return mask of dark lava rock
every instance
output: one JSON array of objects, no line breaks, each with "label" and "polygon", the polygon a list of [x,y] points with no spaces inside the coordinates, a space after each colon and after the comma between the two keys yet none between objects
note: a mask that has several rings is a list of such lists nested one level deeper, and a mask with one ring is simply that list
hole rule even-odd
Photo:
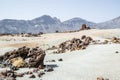
[{"label": "dark lava rock", "polygon": [[119,53],[117,50],[115,53]]},{"label": "dark lava rock", "polygon": [[15,66],[12,66],[11,64],[10,69],[13,70],[19,70],[19,68]]},{"label": "dark lava rock", "polygon": [[7,70],[0,72],[0,76],[1,80],[15,80],[16,78],[15,72],[11,70]]},{"label": "dark lava rock", "polygon": [[37,73],[39,70],[40,69],[37,68],[33,69],[33,72]]},{"label": "dark lava rock", "polygon": [[63,61],[63,59],[61,58],[59,59],[57,60],[59,61]]},{"label": "dark lava rock", "polygon": [[86,37],[86,35],[82,35],[81,39],[85,39]]},{"label": "dark lava rock", "polygon": [[30,48],[28,48],[25,46],[23,47],[22,47],[16,50],[4,53],[6,54],[1,56],[0,57],[0,62],[1,62],[3,67],[5,67],[12,66],[10,68],[14,70],[17,70],[17,68],[22,67],[35,67],[36,68],[40,66],[44,66],[44,63],[43,63],[45,55],[45,51],[41,49],[37,48],[34,48],[30,50]]},{"label": "dark lava rock", "polygon": [[47,67],[43,70],[46,72],[50,72],[55,70],[51,67]]},{"label": "dark lava rock", "polygon": [[54,53],[66,53],[64,52],[68,51],[81,50],[86,49],[86,48],[89,44],[93,42],[93,39],[91,37],[84,35],[80,38],[82,39],[76,38],[72,38],[74,39],[63,42],[62,43],[58,45],[58,48],[56,52]]},{"label": "dark lava rock", "polygon": [[32,74],[29,78],[36,78],[35,75]]},{"label": "dark lava rock", "polygon": [[39,72],[38,75],[38,77],[40,77],[46,73],[43,72]]},{"label": "dark lava rock", "polygon": [[51,60],[50,62],[55,62],[55,60]]}]

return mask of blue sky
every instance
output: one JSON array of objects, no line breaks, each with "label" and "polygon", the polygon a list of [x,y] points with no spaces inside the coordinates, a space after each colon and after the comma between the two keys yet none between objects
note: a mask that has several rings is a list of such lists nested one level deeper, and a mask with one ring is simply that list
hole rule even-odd
[{"label": "blue sky", "polygon": [[0,0],[0,20],[3,19],[27,19],[25,20],[32,19],[38,17],[39,17],[46,14],[52,16],[52,17],[56,17],[63,21],[70,19],[74,17],[79,17],[90,21],[97,22],[103,22],[114,18],[120,16],[120,0]]}]

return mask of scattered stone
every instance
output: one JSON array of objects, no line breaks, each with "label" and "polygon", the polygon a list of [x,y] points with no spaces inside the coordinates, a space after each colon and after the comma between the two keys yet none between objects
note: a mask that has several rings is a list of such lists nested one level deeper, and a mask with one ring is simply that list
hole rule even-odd
[{"label": "scattered stone", "polygon": [[36,68],[32,70],[34,71],[32,72],[36,73],[40,70],[37,68]]},{"label": "scattered stone", "polygon": [[11,64],[10,69],[16,71],[14,70],[19,70],[19,68],[15,66],[12,66]]},{"label": "scattered stone", "polygon": [[119,53],[117,50],[115,53]]},{"label": "scattered stone", "polygon": [[51,60],[51,62],[55,62],[55,60]]},{"label": "scattered stone", "polygon": [[102,77],[97,77],[97,80],[104,80],[104,78]]},{"label": "scattered stone", "polygon": [[51,46],[53,47],[46,49],[49,50],[53,50],[58,48],[55,46]]},{"label": "scattered stone", "polygon": [[112,37],[111,40],[111,42],[116,43],[120,43],[120,38],[114,37]]},{"label": "scattered stone", "polygon": [[15,80],[16,78],[15,72],[11,70],[7,70],[0,72],[0,76],[1,80]]},{"label": "scattered stone", "polygon": [[38,75],[38,77],[40,77],[46,73],[43,72],[39,72]]},{"label": "scattered stone", "polygon": [[85,39],[86,37],[86,35],[82,35],[81,39]]},{"label": "scattered stone", "polygon": [[[73,38],[72,40],[68,40],[64,42],[62,42],[62,43],[58,45],[57,50],[57,51],[52,52],[55,53],[64,53],[68,51],[82,50],[87,48],[86,47],[90,44],[106,44],[110,43],[110,40],[104,40],[104,42],[100,42],[100,40],[94,40],[89,36],[83,35],[82,34],[81,39],[77,38]],[[111,42],[116,43],[120,43],[120,38],[113,37],[111,41]],[[85,27],[85,25],[83,25],[83,30]]]},{"label": "scattered stone", "polygon": [[41,75],[42,74],[38,73],[38,77],[41,77]]},{"label": "scattered stone", "polygon": [[55,60],[47,60],[49,61],[45,61],[48,62],[55,62]]},{"label": "scattered stone", "polygon": [[29,78],[36,78],[35,75],[32,74]]},{"label": "scattered stone", "polygon": [[59,61],[63,61],[63,59],[61,58],[59,59],[57,60]]},{"label": "scattered stone", "polygon": [[47,67],[43,70],[46,72],[50,72],[55,70],[53,68],[48,66],[49,67]]},{"label": "scattered stone", "polygon": [[44,69],[45,65],[41,66],[40,64],[38,68],[39,69]]}]

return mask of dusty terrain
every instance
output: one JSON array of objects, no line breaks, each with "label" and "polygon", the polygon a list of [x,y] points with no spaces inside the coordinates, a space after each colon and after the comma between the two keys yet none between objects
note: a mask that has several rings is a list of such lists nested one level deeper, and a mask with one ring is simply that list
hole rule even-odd
[{"label": "dusty terrain", "polygon": [[[120,61],[120,44],[111,43],[111,44],[92,45],[88,46],[85,50],[80,50],[69,52],[64,53],[60,54],[54,54],[50,51],[46,51],[46,56],[44,61],[46,65],[53,65],[54,67],[54,71],[52,72],[48,72],[44,75],[41,78],[41,79],[46,80],[96,80],[97,77],[102,76],[105,78],[109,78],[111,80],[120,80],[120,68],[119,70],[120,65],[119,61]],[[16,49],[23,46],[34,47],[38,46],[45,50],[50,47],[54,45],[57,45],[64,41],[74,38],[79,38],[83,35],[91,36],[94,40],[101,40],[101,42],[114,36],[120,38],[120,29],[116,29],[100,30],[92,29],[94,30],[86,30],[78,32],[68,33],[56,33],[44,34],[40,36],[42,37],[18,37],[16,36],[12,37],[8,36],[4,36],[0,37],[0,53],[1,55],[8,51],[10,51],[14,49]],[[26,76],[22,78],[18,78],[18,80],[25,78],[27,80],[29,80],[30,79]],[[49,60],[54,60],[57,62],[46,62]],[[60,62],[59,63],[58,59],[61,58],[64,60]],[[27,69],[23,69],[19,72],[23,72]],[[115,53],[117,50],[119,53]],[[38,78],[33,79],[36,80],[34,79],[38,80]]]}]

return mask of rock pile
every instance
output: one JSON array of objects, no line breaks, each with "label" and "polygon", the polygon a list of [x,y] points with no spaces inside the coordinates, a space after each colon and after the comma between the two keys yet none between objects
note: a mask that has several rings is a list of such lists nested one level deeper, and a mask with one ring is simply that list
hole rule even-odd
[{"label": "rock pile", "polygon": [[[25,46],[23,47],[22,47],[16,50],[8,52],[7,51],[4,55],[0,56],[0,67],[5,68],[5,67],[9,67],[11,69],[9,70],[5,70],[1,72],[0,73],[0,80],[16,80],[16,77],[23,77],[25,75],[32,75],[28,78],[35,78],[35,75],[32,73],[37,72],[39,71],[38,75],[41,76],[45,73],[41,73],[40,70],[40,69],[45,67],[44,64],[45,51],[39,48],[38,47],[34,48],[31,49]],[[17,70],[21,68],[29,68],[27,67],[31,68],[30,67],[36,68],[32,71],[34,72],[28,71],[29,72],[19,73],[15,72],[15,70]]]},{"label": "rock pile", "polygon": [[119,44],[120,42],[120,38],[114,37],[113,37],[109,39],[105,39],[105,40],[101,42],[100,40],[94,40],[90,37],[85,35],[82,35],[81,39],[77,38],[72,38],[74,39],[63,42],[57,46],[53,46],[53,47],[46,49],[49,50],[56,50],[54,49],[58,50],[53,52],[56,53],[64,53],[68,51],[80,50],[85,49],[86,49],[86,48],[90,43],[94,45],[99,44],[106,44],[115,43]]},{"label": "rock pile", "polygon": [[109,44],[113,43],[120,44],[120,38],[114,37],[110,38],[105,39],[102,43],[100,40],[93,40],[92,43],[95,44]]},{"label": "rock pile", "polygon": [[120,38],[114,37],[110,38],[106,39],[108,40],[104,40],[104,42],[98,43],[96,44],[103,44],[114,43],[119,44],[120,42]]},{"label": "rock pile", "polygon": [[114,37],[112,37],[111,40],[111,42],[116,43],[120,43],[120,38]]},{"label": "rock pile", "polygon": [[10,70],[5,70],[7,71],[0,72],[0,80],[15,80],[16,76],[16,73],[15,72]]},{"label": "rock pile", "polygon": [[2,67],[6,67],[7,66],[12,67],[10,66],[19,67],[17,68],[22,67],[35,67],[36,68],[41,67],[41,69],[44,65],[43,61],[45,56],[45,51],[41,49],[37,48],[33,48],[33,49],[28,48],[25,46],[23,47],[18,49],[10,52],[5,53],[4,55],[0,56],[0,62]]},{"label": "rock pile", "polygon": [[58,49],[56,53],[63,53],[67,51],[72,51],[77,50],[84,49],[91,43],[93,39],[92,38],[88,36],[88,37],[85,35],[84,35],[80,38],[82,39],[76,38],[74,38],[71,40],[66,41],[62,43],[58,46]]},{"label": "rock pile", "polygon": [[[35,68],[37,70],[36,73],[33,68],[33,71],[29,71],[21,73],[16,72],[13,70],[4,70],[0,72],[0,80],[16,80],[18,76],[19,77],[24,77],[26,75],[30,77],[28,78],[34,78],[38,77],[41,78],[41,76],[42,76],[46,73],[42,71],[39,70],[41,69]],[[34,72],[35,73],[37,74],[35,76]],[[52,69],[52,68],[51,67],[51,69]],[[49,69],[48,68],[48,70],[49,70]],[[48,71],[47,70],[47,72],[48,72]]]}]

